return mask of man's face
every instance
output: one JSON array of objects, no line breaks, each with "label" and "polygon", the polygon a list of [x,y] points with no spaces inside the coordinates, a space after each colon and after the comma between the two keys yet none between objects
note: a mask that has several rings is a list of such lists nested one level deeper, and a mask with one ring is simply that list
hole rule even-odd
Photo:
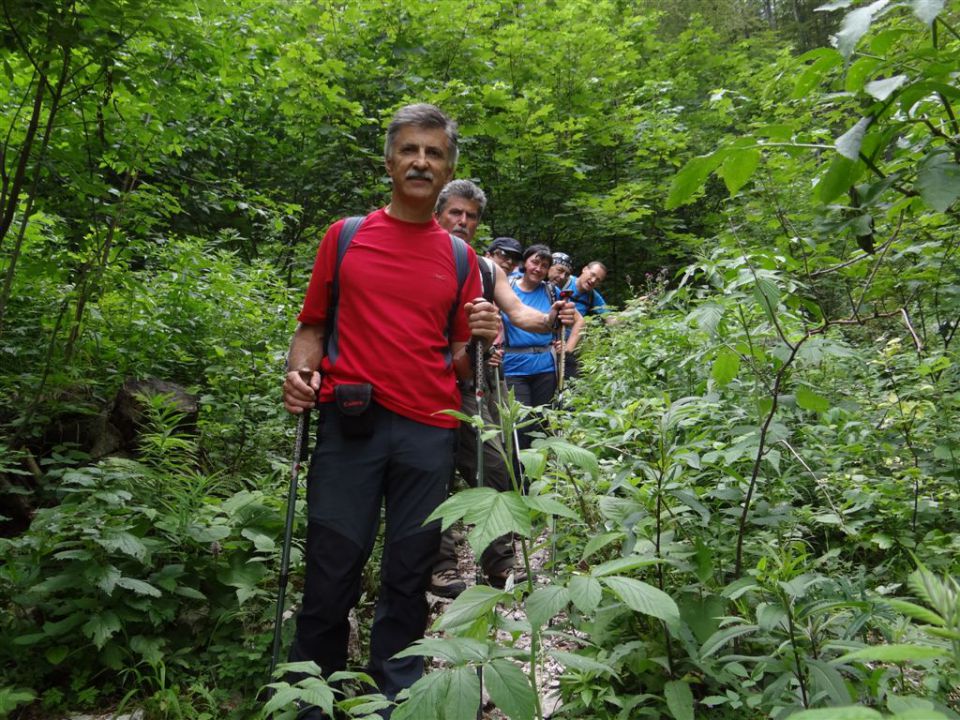
[{"label": "man's face", "polygon": [[489,257],[499,266],[504,270],[505,274],[510,275],[519,263],[522,255],[501,249],[497,249],[491,253],[487,253],[487,257]]},{"label": "man's face", "polygon": [[606,271],[598,265],[592,265],[583,268],[577,282],[577,290],[588,292],[595,289],[602,284],[606,277]]},{"label": "man's face", "polygon": [[468,243],[472,242],[479,223],[479,203],[462,197],[451,196],[447,201],[443,209],[437,216],[438,223],[449,232],[463,239]]},{"label": "man's face", "polygon": [[533,255],[528,257],[524,264],[524,273],[528,281],[534,283],[539,283],[543,281],[547,278],[552,260],[548,257]]},{"label": "man's face", "polygon": [[548,277],[550,281],[559,287],[565,286],[571,274],[571,270],[564,265],[557,262],[550,267]]},{"label": "man's face", "polygon": [[391,155],[385,159],[386,169],[393,182],[393,193],[399,199],[412,204],[434,203],[440,191],[452,176],[452,169],[448,161],[449,151],[447,135],[442,128],[423,128],[409,125],[400,128],[395,137],[391,150]]}]

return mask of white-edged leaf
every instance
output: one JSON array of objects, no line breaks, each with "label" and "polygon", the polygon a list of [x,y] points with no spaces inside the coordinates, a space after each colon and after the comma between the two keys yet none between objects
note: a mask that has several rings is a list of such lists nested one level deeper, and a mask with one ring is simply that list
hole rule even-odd
[{"label": "white-edged leaf", "polygon": [[864,116],[857,123],[841,136],[837,138],[834,144],[839,154],[844,157],[852,161],[858,160],[863,139],[867,130],[873,121],[873,116]]},{"label": "white-edged leaf", "polygon": [[902,85],[909,77],[902,74],[887,78],[873,81],[866,84],[865,89],[868,94],[881,101],[885,100]]},{"label": "white-edged leaf", "polygon": [[942,11],[945,5],[945,0],[912,0],[911,3],[915,16],[927,25],[931,25]]}]

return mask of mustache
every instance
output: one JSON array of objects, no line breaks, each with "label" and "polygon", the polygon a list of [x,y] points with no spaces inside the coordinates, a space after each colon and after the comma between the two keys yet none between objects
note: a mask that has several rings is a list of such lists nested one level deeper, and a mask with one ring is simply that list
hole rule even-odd
[{"label": "mustache", "polygon": [[413,170],[406,174],[405,179],[423,180],[432,181],[434,180],[432,173],[428,172],[424,172]]}]

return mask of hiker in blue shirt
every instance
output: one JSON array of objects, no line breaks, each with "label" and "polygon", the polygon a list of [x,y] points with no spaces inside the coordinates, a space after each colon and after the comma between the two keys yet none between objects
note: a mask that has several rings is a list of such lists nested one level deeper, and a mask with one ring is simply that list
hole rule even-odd
[{"label": "hiker in blue shirt", "polygon": [[[505,342],[503,364],[503,369],[507,386],[513,390],[518,401],[533,408],[552,402],[557,386],[556,364],[554,356],[554,332],[532,332],[519,329],[505,316],[503,320]],[[530,246],[524,253],[520,268],[522,274],[510,277],[510,283],[514,291],[523,304],[547,313],[556,300],[558,290],[545,281],[552,261],[550,249],[541,243]],[[521,449],[529,447],[531,442],[530,431],[543,429],[541,425],[533,425],[520,431],[519,444]],[[583,320],[578,314],[567,342],[569,348],[571,340],[575,346]]]},{"label": "hiker in blue shirt", "polygon": [[580,275],[571,277],[565,289],[571,289],[575,291],[572,300],[577,307],[578,312],[585,317],[591,314],[597,315],[610,312],[603,297],[596,288],[603,283],[607,275],[607,269],[603,263],[595,260],[587,264],[582,270]]}]

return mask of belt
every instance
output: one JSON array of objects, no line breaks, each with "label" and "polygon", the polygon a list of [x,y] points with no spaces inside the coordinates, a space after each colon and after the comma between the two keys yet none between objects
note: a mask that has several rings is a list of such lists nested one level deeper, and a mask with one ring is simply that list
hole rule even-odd
[{"label": "belt", "polygon": [[536,346],[508,346],[504,348],[504,352],[510,354],[539,354],[549,352],[552,350],[552,346],[548,345],[540,345]]}]

